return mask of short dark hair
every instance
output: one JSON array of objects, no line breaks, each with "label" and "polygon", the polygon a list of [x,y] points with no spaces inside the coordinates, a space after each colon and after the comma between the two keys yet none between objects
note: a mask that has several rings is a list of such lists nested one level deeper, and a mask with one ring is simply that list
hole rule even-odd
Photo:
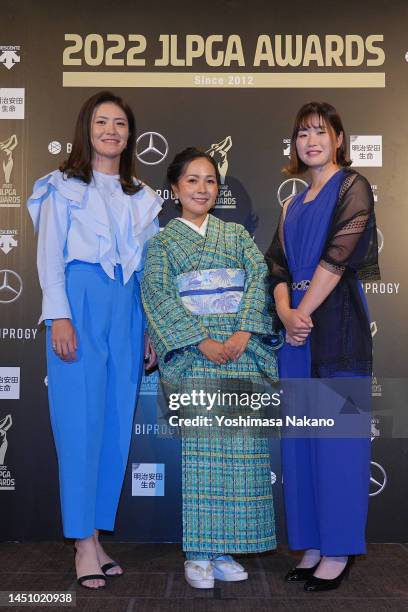
[{"label": "short dark hair", "polygon": [[350,166],[352,162],[347,157],[347,152],[346,137],[341,118],[335,108],[331,105],[325,102],[319,102],[313,101],[305,104],[301,107],[296,116],[290,144],[290,163],[283,169],[289,174],[299,174],[307,171],[308,167],[298,156],[296,146],[296,141],[298,133],[302,128],[309,127],[311,116],[317,116],[320,122],[328,127],[332,137],[332,141],[335,142],[335,137],[343,133],[343,141],[336,151],[336,163],[341,166],[345,167]]},{"label": "short dark hair", "polygon": [[109,91],[101,91],[91,97],[82,105],[77,118],[72,148],[70,155],[59,168],[68,177],[78,178],[88,184],[92,181],[92,146],[90,133],[93,114],[96,108],[103,103],[113,103],[122,109],[127,118],[129,129],[129,135],[126,148],[121,154],[119,172],[122,189],[127,195],[132,195],[142,189],[143,183],[134,183],[135,169],[135,158],[136,128],[134,115],[128,104],[120,97]]},{"label": "short dark hair", "polygon": [[176,154],[176,155],[168,167],[167,172],[167,179],[170,185],[175,185],[178,181],[189,163],[196,159],[203,158],[207,159],[213,167],[216,175],[217,184],[220,185],[220,175],[217,164],[212,156],[203,150],[195,147],[189,147]]}]

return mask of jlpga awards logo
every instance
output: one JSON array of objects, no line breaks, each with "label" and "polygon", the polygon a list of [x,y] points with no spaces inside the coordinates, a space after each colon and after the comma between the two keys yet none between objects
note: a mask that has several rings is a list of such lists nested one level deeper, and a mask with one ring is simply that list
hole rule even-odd
[{"label": "jlpga awards logo", "polygon": [[151,374],[147,375],[144,374],[142,377],[139,395],[152,395],[156,396],[158,392],[159,384],[159,374],[157,370]]},{"label": "jlpga awards logo", "polygon": [[0,207],[19,207],[21,202],[21,197],[18,193],[13,181],[13,173],[15,162],[14,157],[18,142],[16,134],[13,134],[0,141],[0,157],[1,161],[0,166]]},{"label": "jlpga awards logo", "polygon": [[233,193],[232,189],[227,182],[227,177],[229,166],[228,154],[232,146],[232,140],[231,136],[226,136],[224,139],[216,143],[211,144],[210,148],[206,152],[212,157],[213,157],[217,165],[220,176],[220,183],[221,183],[216,203],[216,208],[221,209],[235,209],[237,206],[237,196]]},{"label": "jlpga awards logo", "polygon": [[8,432],[12,426],[12,418],[10,413],[3,418],[0,417],[0,491],[9,490],[15,490],[15,478],[12,477],[12,474],[6,463],[6,456],[8,449]]}]

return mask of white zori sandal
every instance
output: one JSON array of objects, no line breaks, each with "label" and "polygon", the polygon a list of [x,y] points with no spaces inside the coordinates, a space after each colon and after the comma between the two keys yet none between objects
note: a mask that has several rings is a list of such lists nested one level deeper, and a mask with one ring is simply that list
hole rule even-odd
[{"label": "white zori sandal", "polygon": [[211,561],[214,578],[223,581],[242,581],[248,579],[248,574],[243,566],[236,562],[231,555],[223,555]]},{"label": "white zori sandal", "polygon": [[195,588],[205,589],[214,587],[214,576],[211,562],[207,560],[189,560],[184,562],[185,574],[185,578],[188,584]]}]

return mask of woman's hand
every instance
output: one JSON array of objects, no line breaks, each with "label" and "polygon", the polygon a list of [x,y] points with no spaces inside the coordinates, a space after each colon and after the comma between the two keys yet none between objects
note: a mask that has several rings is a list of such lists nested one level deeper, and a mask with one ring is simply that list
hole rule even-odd
[{"label": "woman's hand", "polygon": [[228,338],[224,343],[225,350],[229,358],[234,362],[238,360],[245,351],[251,336],[251,332],[241,331],[237,331]]},{"label": "woman's hand", "polygon": [[217,341],[210,338],[208,338],[199,343],[198,347],[202,354],[208,359],[212,362],[219,365],[224,364],[228,361],[228,355],[225,348],[223,343]]},{"label": "woman's hand", "polygon": [[144,352],[145,370],[149,370],[153,368],[153,367],[157,365],[157,355],[149,336],[145,333]]},{"label": "woman's hand", "polygon": [[59,358],[65,361],[70,362],[77,360],[77,356],[76,351],[78,347],[77,338],[75,330],[70,319],[54,319],[52,322],[52,332],[51,337],[52,347],[54,351]]},{"label": "woman's hand", "polygon": [[282,312],[278,312],[278,315],[284,325],[287,332],[291,337],[297,340],[303,340],[308,337],[313,327],[313,324],[310,316],[297,309],[288,308]]},{"label": "woman's hand", "polygon": [[302,339],[301,337],[297,336],[294,337],[288,334],[290,333],[286,332],[286,336],[285,338],[286,342],[292,346],[297,347],[302,346],[306,343],[306,339]]}]

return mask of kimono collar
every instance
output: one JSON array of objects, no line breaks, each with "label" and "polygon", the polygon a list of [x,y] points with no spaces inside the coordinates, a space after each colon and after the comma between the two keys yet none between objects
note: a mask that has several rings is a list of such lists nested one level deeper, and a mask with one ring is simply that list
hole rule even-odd
[{"label": "kimono collar", "polygon": [[209,215],[207,213],[207,215],[201,226],[198,226],[192,222],[186,219],[179,217],[175,218],[180,221],[204,237],[206,234],[209,219]]}]

